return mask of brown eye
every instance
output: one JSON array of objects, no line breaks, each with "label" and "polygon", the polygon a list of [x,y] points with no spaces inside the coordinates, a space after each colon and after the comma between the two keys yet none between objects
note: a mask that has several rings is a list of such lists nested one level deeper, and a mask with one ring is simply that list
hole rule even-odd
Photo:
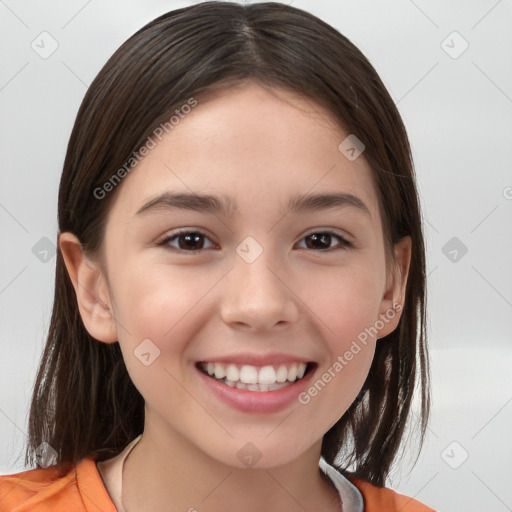
[{"label": "brown eye", "polygon": [[[209,240],[205,234],[197,231],[183,231],[174,234],[168,237],[158,244],[160,246],[166,246],[177,251],[188,252],[193,252],[201,250],[205,248],[205,240]],[[177,241],[177,246],[173,244]]]},{"label": "brown eye", "polygon": [[[321,250],[329,250],[338,248],[342,249],[351,245],[350,243],[341,236],[329,231],[324,232],[319,232],[308,235],[301,240],[307,240],[306,245],[306,249]],[[336,245],[341,245],[341,247],[331,247],[332,242],[337,239],[340,242]]]}]

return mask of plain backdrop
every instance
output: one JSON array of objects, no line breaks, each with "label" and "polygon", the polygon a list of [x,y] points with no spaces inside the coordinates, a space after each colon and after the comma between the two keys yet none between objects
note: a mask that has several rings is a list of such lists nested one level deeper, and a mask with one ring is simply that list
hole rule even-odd
[{"label": "plain backdrop", "polygon": [[[428,256],[429,339],[432,359],[433,414],[422,454],[413,469],[414,435],[388,485],[441,511],[512,511],[512,370],[512,169],[512,3],[508,1],[428,1],[293,0],[292,5],[308,10],[334,26],[360,48],[377,70],[400,109],[410,137],[423,209]],[[55,262],[57,192],[65,151],[76,113],[88,85],[118,46],[147,22],[171,9],[191,5],[193,1],[27,1],[1,0],[0,5],[0,226],[1,230],[0,277],[0,473],[22,472],[29,399],[50,316]]]}]

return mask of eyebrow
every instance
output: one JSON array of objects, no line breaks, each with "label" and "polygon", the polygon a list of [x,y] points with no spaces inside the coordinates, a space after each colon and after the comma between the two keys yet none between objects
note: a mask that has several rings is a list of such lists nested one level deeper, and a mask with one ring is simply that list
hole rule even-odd
[{"label": "eyebrow", "polygon": [[[153,212],[174,209],[181,209],[214,214],[221,214],[227,217],[232,217],[238,210],[236,203],[233,199],[227,196],[219,196],[189,193],[165,192],[147,201],[136,213],[136,215],[143,215]],[[369,209],[359,197],[349,193],[320,193],[316,194],[297,194],[291,197],[281,211],[283,213],[290,213],[310,211],[321,211],[352,207],[366,214],[371,217]]]}]

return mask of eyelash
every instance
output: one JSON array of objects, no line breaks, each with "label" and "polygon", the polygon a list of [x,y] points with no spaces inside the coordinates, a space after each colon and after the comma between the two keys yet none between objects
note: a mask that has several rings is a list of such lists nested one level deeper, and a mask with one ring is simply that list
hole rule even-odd
[{"label": "eyelash", "polygon": [[[182,230],[172,234],[157,244],[160,247],[165,247],[175,252],[180,253],[196,254],[197,253],[205,250],[206,249],[194,250],[188,250],[176,248],[169,245],[171,241],[185,235],[198,235],[209,239],[209,237],[200,231],[196,230]],[[311,232],[303,237],[301,241],[314,235],[324,235],[333,236],[339,239],[341,247],[326,249],[309,249],[315,252],[330,252],[336,250],[345,250],[352,247],[352,244],[339,234],[329,230],[319,231]]]}]

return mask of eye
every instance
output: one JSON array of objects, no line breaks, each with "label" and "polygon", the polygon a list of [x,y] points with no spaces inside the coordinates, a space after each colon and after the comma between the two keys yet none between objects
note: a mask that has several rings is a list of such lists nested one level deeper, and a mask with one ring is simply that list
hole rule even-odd
[{"label": "eye", "polygon": [[[167,246],[177,251],[194,253],[204,248],[204,240],[210,240],[207,236],[199,231],[185,231],[185,230],[174,234],[166,238],[157,244],[159,246]],[[172,243],[177,242],[178,248]]]},{"label": "eye", "polygon": [[[311,233],[303,238],[302,240],[306,240],[306,248],[310,249],[323,250],[342,249],[346,248],[351,247],[351,243],[344,238],[340,235],[335,233],[332,231],[323,231]],[[338,239],[340,247],[331,247],[332,239]]]},{"label": "eye", "polygon": [[[178,252],[185,252],[194,253],[206,248],[204,241],[210,239],[203,233],[199,231],[188,230],[183,230],[167,237],[156,245],[160,246],[164,246],[172,249]],[[330,231],[321,231],[312,233],[304,237],[301,241],[306,240],[306,249],[311,249],[317,251],[315,252],[349,248],[352,244],[340,235]],[[339,247],[331,247],[332,242],[337,238]],[[211,248],[216,246],[212,243]]]}]

